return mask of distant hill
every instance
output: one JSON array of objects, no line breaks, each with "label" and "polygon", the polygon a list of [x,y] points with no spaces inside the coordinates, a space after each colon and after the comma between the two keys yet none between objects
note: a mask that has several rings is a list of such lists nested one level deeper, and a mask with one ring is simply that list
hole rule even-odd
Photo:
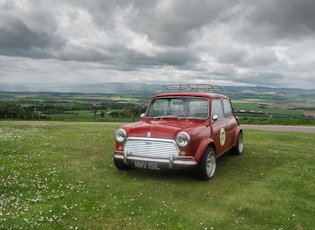
[{"label": "distant hill", "polygon": [[157,84],[131,83],[111,82],[106,83],[88,84],[61,85],[53,84],[23,84],[1,83],[0,86],[0,91],[28,92],[67,92],[88,93],[93,93],[116,94],[150,94],[157,91],[161,92],[162,86]]},{"label": "distant hill", "polygon": [[[86,93],[92,93],[115,94],[119,94],[130,95],[134,94],[139,95],[151,95],[163,92],[162,91],[162,84],[131,83],[112,82],[104,82],[106,83],[88,84],[61,85],[45,84],[23,84],[1,83],[0,86],[0,91],[27,92],[63,92]],[[313,89],[282,88],[278,88],[262,87],[258,86],[254,87],[240,86],[227,86],[223,88],[225,88],[228,95],[233,96],[248,94],[265,94],[267,95],[278,94],[276,95],[283,94],[315,95],[315,90]]]}]

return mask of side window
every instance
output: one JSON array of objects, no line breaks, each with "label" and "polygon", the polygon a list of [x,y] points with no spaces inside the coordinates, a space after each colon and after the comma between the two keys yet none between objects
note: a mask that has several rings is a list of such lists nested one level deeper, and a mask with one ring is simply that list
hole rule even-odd
[{"label": "side window", "polygon": [[219,99],[213,99],[212,102],[211,112],[211,116],[216,115],[217,115],[219,119],[224,118],[224,116],[221,100]]},{"label": "side window", "polygon": [[232,111],[231,103],[230,102],[228,99],[224,99],[223,102],[225,117],[229,117],[232,116],[233,112]]}]

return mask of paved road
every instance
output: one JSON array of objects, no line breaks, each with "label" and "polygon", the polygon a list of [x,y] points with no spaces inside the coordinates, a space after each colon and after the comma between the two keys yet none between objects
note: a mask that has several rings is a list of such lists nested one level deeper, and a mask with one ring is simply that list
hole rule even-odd
[{"label": "paved road", "polygon": [[310,133],[315,134],[315,126],[289,126],[271,125],[241,125],[241,126],[244,130],[248,129],[255,130],[263,130],[272,131],[291,132],[295,132]]}]

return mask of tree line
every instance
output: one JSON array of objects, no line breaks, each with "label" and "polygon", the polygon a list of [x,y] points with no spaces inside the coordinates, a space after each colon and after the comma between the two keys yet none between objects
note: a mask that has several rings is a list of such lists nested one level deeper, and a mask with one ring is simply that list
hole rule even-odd
[{"label": "tree line", "polygon": [[91,111],[94,117],[104,117],[109,116],[115,118],[132,118],[138,116],[145,111],[145,106],[140,104],[130,103],[122,103],[118,101],[107,101],[95,104],[96,103],[80,102],[71,102],[63,101],[59,102],[53,101],[46,101],[39,103],[37,102],[32,104],[29,100],[28,103],[21,103],[17,101],[0,101],[0,119],[23,119],[27,120],[32,119],[49,119],[49,115],[54,114],[67,114],[75,111],[86,110]]},{"label": "tree line", "polygon": [[39,113],[34,110],[34,106],[28,106],[24,107],[19,104],[11,102],[4,102],[0,101],[0,118],[21,119],[26,119],[24,120],[31,119],[38,119],[40,115]]}]

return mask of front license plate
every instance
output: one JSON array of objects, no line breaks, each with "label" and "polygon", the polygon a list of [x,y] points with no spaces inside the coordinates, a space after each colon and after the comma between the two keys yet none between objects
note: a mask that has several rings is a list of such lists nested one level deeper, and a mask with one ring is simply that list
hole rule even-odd
[{"label": "front license plate", "polygon": [[147,169],[156,170],[160,170],[160,168],[159,168],[157,163],[149,162],[135,161],[134,164],[135,168]]}]

